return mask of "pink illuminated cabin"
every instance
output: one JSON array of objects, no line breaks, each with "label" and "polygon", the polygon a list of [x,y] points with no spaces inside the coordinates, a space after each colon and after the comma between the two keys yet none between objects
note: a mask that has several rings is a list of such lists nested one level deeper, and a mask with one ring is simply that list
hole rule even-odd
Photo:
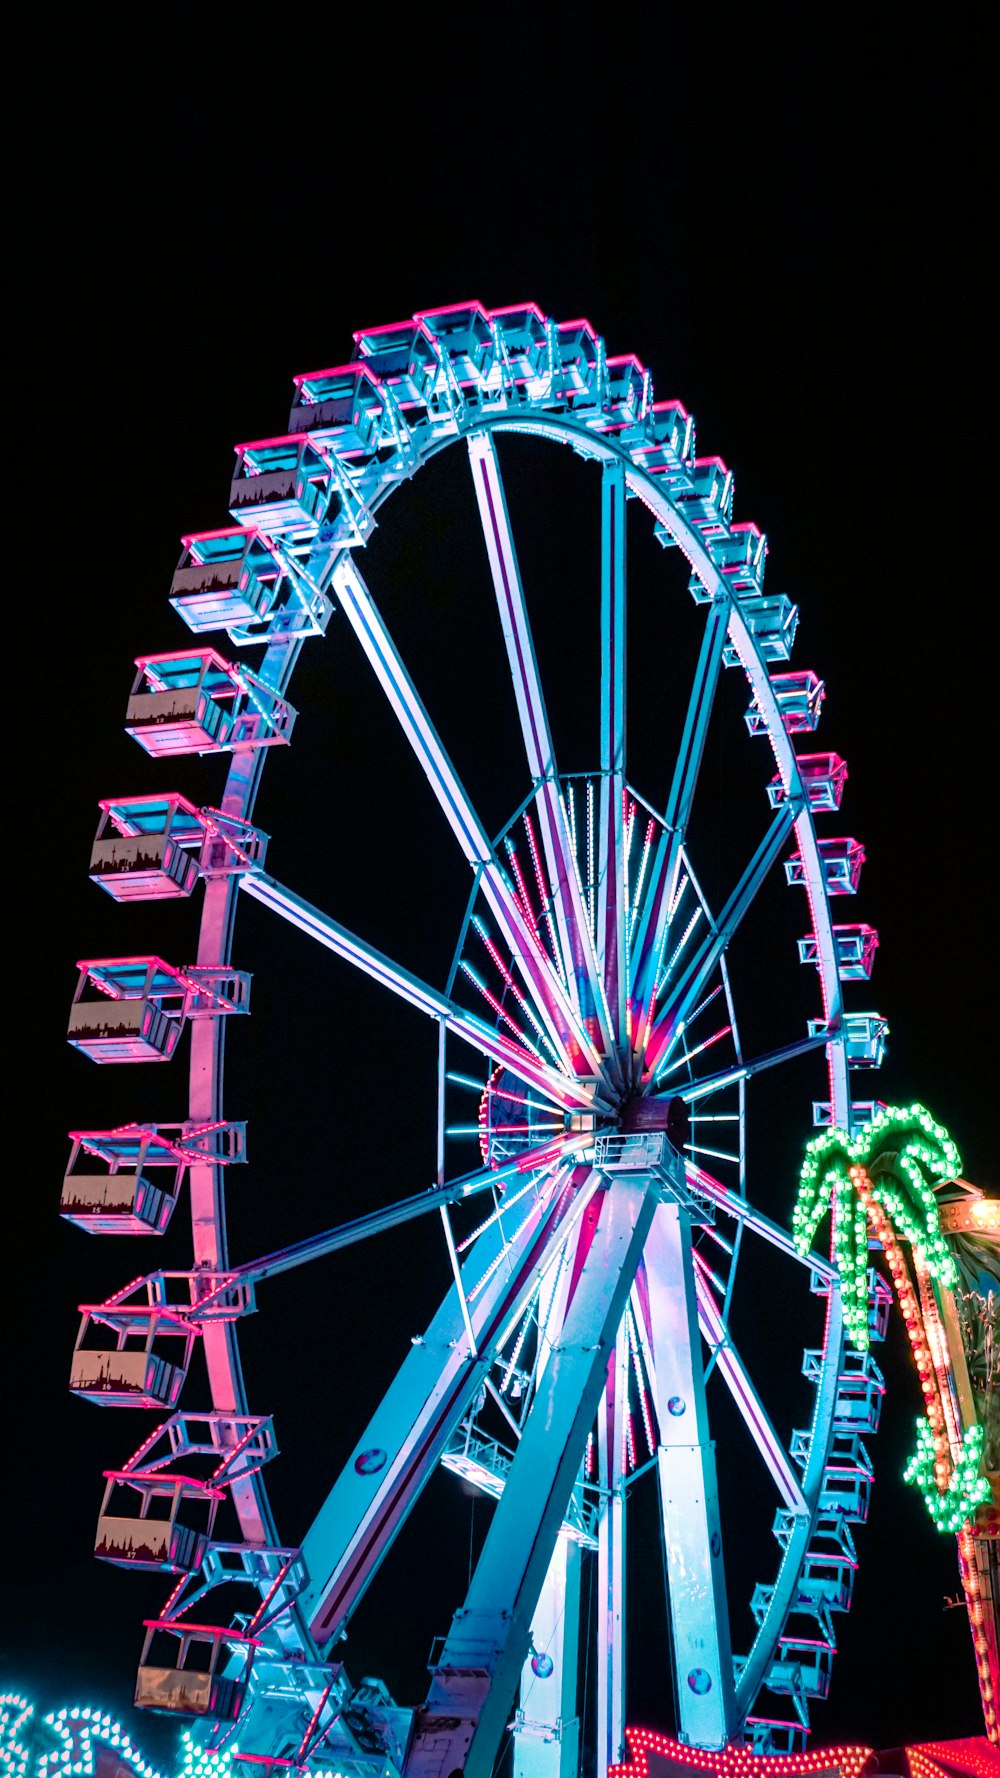
[{"label": "pink illuminated cabin", "polygon": [[162,1303],[144,1305],[85,1307],[71,1366],[70,1388],[73,1393],[103,1406],[171,1409],[177,1404],[191,1357],[196,1330]]},{"label": "pink illuminated cabin", "polygon": [[213,1531],[220,1501],[225,1497],[225,1491],[186,1476],[133,1473],[126,1471],[105,1471],[107,1484],[97,1527],[94,1553],[99,1559],[128,1569],[190,1573],[201,1566]]},{"label": "pink illuminated cabin", "polygon": [[[232,1629],[191,1623],[184,1620],[144,1620],[147,1632],[135,1690],[135,1706],[167,1713],[208,1717],[218,1721],[234,1721],[239,1717],[246,1693],[247,1682],[258,1640]],[[234,1679],[219,1671],[234,1653],[243,1653],[244,1663],[241,1675]]]}]

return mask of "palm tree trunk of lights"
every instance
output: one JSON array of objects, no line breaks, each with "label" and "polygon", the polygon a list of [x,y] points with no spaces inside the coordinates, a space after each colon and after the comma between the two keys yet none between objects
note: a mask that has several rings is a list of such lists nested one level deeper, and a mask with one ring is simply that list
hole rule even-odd
[{"label": "palm tree trunk of lights", "polygon": [[[944,1336],[928,1280],[915,1259],[921,1296],[915,1291],[889,1218],[872,1195],[872,1183],[865,1168],[856,1165],[849,1170],[852,1184],[865,1209],[872,1232],[884,1251],[916,1364],[935,1449],[935,1479],[941,1494],[946,1493],[955,1468],[953,1452],[961,1449],[961,1436],[949,1397],[947,1373],[943,1350]],[[992,1744],[1000,1744],[997,1703],[1000,1686],[994,1616],[984,1599],[975,1552],[976,1533],[967,1522],[957,1532],[959,1567],[967,1607],[987,1736]],[[990,1508],[977,1508],[974,1524],[984,1520]],[[937,1336],[932,1347],[931,1328]]]}]

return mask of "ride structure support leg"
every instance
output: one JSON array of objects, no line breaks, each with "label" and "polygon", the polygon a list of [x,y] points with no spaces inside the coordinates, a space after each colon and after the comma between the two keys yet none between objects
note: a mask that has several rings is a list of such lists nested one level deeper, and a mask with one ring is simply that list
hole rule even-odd
[{"label": "ride structure support leg", "polygon": [[562,1533],[557,1540],[532,1624],[531,1639],[533,1653],[521,1671],[521,1698],[514,1741],[514,1778],[578,1778],[580,1754],[580,1724],[576,1709],[577,1673],[580,1633],[581,1577],[582,1552],[580,1546]]},{"label": "ride structure support leg", "polygon": [[599,1479],[603,1493],[598,1530],[596,1638],[596,1669],[598,1702],[596,1762],[597,1778],[607,1778],[608,1768],[625,1757],[624,1735],[625,1691],[625,1596],[626,1516],[624,1460],[625,1416],[627,1409],[629,1346],[624,1324],[619,1328],[613,1360],[609,1363],[605,1392],[598,1422]]},{"label": "ride structure support leg", "polygon": [[654,1394],[659,1437],[657,1464],[666,1559],[672,1643],[676,1651],[678,1739],[701,1749],[722,1749],[736,1729],[734,1678],[726,1598],[714,1445],[709,1436],[690,1226],[677,1203],[659,1205],[645,1254],[650,1340],[654,1363]]},{"label": "ride structure support leg", "polygon": [[608,1364],[657,1201],[653,1181],[646,1175],[617,1178],[604,1199],[599,1220],[568,1309],[561,1336],[545,1369],[463,1608],[457,1612],[432,1676],[427,1702],[418,1713],[405,1778],[445,1778],[462,1771],[470,1778],[489,1778],[516,1696],[521,1668],[529,1651],[532,1621],[606,1381]]}]

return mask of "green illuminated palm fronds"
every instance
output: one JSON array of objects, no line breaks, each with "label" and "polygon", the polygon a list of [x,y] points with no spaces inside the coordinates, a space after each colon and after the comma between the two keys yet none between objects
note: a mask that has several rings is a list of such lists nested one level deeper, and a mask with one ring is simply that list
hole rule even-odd
[{"label": "green illuminated palm fronds", "polygon": [[899,1237],[909,1240],[933,1277],[944,1286],[953,1287],[959,1282],[956,1264],[939,1225],[938,1207],[932,1183],[957,1177],[962,1169],[959,1151],[945,1128],[920,1104],[887,1108],[852,1136],[835,1126],[815,1138],[807,1145],[793,1217],[793,1234],[797,1251],[807,1255],[822,1217],[831,1208],[834,1219],[833,1249],[840,1276],[846,1325],[854,1343],[861,1351],[868,1348],[867,1250],[868,1234],[866,1209],[850,1170],[862,1168],[873,1199],[881,1205]]}]

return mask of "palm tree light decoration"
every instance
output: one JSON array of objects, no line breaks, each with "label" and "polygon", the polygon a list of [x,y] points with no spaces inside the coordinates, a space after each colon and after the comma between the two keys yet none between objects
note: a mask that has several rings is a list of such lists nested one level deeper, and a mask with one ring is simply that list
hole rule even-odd
[{"label": "palm tree light decoration", "polygon": [[[961,1156],[947,1130],[920,1104],[886,1108],[852,1136],[838,1127],[825,1131],[808,1144],[792,1220],[797,1251],[806,1255],[827,1208],[833,1216],[833,1252],[840,1278],[846,1327],[855,1346],[864,1352],[869,1346],[868,1236],[882,1245],[911,1345],[924,1399],[925,1416],[917,1422],[917,1447],[903,1475],[920,1489],[937,1528],[958,1536],[959,1565],[968,1607],[987,1732],[991,1742],[1000,1741],[996,1704],[998,1692],[997,1559],[1000,1495],[996,1379],[989,1358],[994,1346],[1000,1289],[1000,1205],[960,1179]],[[901,1250],[901,1241],[911,1244],[913,1279]]]}]

